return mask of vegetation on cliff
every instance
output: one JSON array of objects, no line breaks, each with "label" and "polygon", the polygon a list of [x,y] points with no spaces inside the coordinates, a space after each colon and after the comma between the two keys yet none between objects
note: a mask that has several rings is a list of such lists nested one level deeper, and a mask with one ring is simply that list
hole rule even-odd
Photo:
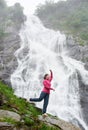
[{"label": "vegetation on cliff", "polygon": [[6,0],[0,0],[0,38],[4,37],[8,32],[7,33],[7,28],[12,27],[10,26],[14,26],[18,29],[19,29],[21,25],[25,20],[26,18],[24,14],[23,13],[23,7],[20,7],[22,6],[18,3],[17,3],[13,6],[8,7],[5,1]]},{"label": "vegetation on cliff", "polygon": [[75,35],[79,37],[83,40],[87,41],[88,39],[88,1],[86,0],[68,0],[66,1],[60,1],[56,3],[52,2],[54,1],[46,2],[45,4],[41,5],[39,5],[36,11],[36,15],[40,16],[39,17],[43,22],[46,27],[52,28],[57,30],[66,31],[66,30],[70,33]]}]

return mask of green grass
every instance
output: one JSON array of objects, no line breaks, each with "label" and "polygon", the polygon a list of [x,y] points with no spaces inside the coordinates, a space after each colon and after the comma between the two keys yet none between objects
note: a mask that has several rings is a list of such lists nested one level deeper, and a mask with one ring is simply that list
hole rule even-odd
[{"label": "green grass", "polygon": [[38,130],[59,130],[59,128],[56,128],[45,125],[47,124],[42,124],[42,127]]},{"label": "green grass", "polygon": [[27,115],[31,116],[29,115],[36,116],[40,114],[42,113],[38,111],[37,110],[33,105],[28,103],[25,99],[19,98],[18,97],[14,95],[14,90],[13,92],[12,88],[9,87],[1,82],[0,83],[0,94],[1,92],[3,96],[4,94],[7,101],[5,105],[2,107],[7,107],[8,108],[9,107],[14,108],[18,110],[18,113],[22,115],[23,114],[29,114]]},{"label": "green grass", "polygon": [[33,125],[33,124],[35,120],[35,124],[37,121],[37,116],[42,113],[36,109],[38,108],[36,108],[31,104],[30,104],[26,101],[24,100],[26,99],[19,98],[15,96],[13,91],[12,88],[11,88],[4,84],[0,81],[0,92],[2,96],[3,94],[6,101],[2,107],[0,108],[2,109],[16,111],[18,114],[23,115],[24,115],[23,119],[24,119],[25,124]]},{"label": "green grass", "polygon": [[2,119],[0,119],[0,122],[7,122],[11,124],[15,124],[15,126],[18,122],[15,120],[11,118],[5,117]]}]

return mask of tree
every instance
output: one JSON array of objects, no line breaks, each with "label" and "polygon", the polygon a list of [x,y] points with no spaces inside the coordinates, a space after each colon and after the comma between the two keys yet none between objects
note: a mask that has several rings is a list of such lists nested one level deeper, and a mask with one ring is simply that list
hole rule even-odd
[{"label": "tree", "polygon": [[17,24],[22,23],[25,21],[25,16],[23,14],[23,7],[19,4],[21,3],[16,3],[14,6],[9,8],[9,12],[10,16],[9,16],[12,20],[13,22]]}]

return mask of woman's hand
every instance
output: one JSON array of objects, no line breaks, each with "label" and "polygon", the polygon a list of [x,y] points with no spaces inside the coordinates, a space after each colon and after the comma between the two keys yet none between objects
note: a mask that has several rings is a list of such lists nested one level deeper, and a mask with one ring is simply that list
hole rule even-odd
[{"label": "woman's hand", "polygon": [[48,70],[51,72],[52,72],[52,70]]},{"label": "woman's hand", "polygon": [[53,90],[54,91],[55,91],[54,87]]}]

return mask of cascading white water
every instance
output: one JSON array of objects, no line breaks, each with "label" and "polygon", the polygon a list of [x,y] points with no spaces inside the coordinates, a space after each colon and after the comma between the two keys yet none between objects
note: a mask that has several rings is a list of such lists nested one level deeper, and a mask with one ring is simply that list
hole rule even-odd
[{"label": "cascading white water", "polygon": [[[88,127],[85,122],[83,118],[81,110],[80,101],[79,88],[78,75],[77,70],[80,74],[84,83],[88,85],[88,72],[84,68],[84,64],[79,61],[74,60],[67,56],[66,42],[66,38],[64,34],[62,34],[58,31],[56,32],[52,30],[48,29],[44,27],[39,19],[35,16],[29,16],[27,20],[24,27],[22,27],[20,34],[22,42],[20,44],[20,48],[16,51],[15,56],[17,57],[18,65],[17,69],[15,71],[11,76],[11,82],[14,89],[16,95],[20,97],[23,97],[28,99],[31,97],[38,97],[43,87],[42,83],[44,74],[48,72],[49,69],[52,69],[54,74],[54,78],[52,84],[52,85],[55,89],[55,92],[51,92],[49,104],[48,109],[48,113],[50,113],[59,117],[67,121],[74,122],[72,123],[76,124],[80,123],[83,127],[86,130],[88,130]],[[42,103],[35,103],[38,107],[42,108]]]}]

